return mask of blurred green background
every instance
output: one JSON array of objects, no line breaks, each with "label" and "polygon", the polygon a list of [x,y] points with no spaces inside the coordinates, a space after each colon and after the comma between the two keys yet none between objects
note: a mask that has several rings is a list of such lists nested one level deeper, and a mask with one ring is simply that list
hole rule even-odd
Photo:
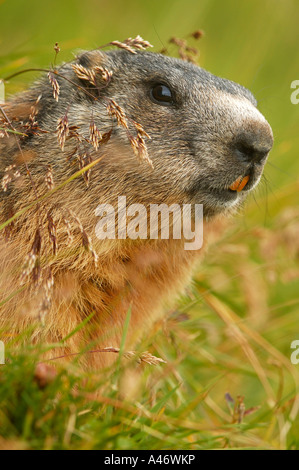
[{"label": "blurred green background", "polygon": [[[200,51],[199,65],[218,75],[240,83],[250,89],[257,98],[259,108],[272,125],[275,141],[265,172],[265,178],[241,214],[232,220],[230,230],[213,244],[204,262],[196,274],[193,289],[177,306],[177,313],[147,334],[150,342],[143,347],[166,358],[169,364],[161,375],[151,370],[151,382],[146,382],[138,399],[147,410],[173,390],[153,422],[149,421],[141,445],[131,428],[126,428],[127,441],[119,444],[117,433],[123,436],[124,430],[115,416],[115,433],[110,435],[109,414],[106,428],[100,428],[104,439],[98,437],[90,447],[129,448],[175,447],[159,418],[189,416],[193,422],[216,427],[214,432],[207,431],[204,443],[198,441],[199,437],[176,425],[171,432],[185,448],[220,447],[299,448],[298,404],[299,367],[290,363],[290,343],[299,337],[298,317],[299,313],[299,106],[291,103],[291,82],[299,79],[299,2],[295,0],[153,0],[149,1],[51,0],[44,2],[37,0],[0,0],[0,78],[24,68],[48,66],[54,59],[53,45],[58,42],[61,49],[58,61],[70,60],[78,49],[94,48],[112,41],[140,35],[155,46],[155,52],[167,47],[170,55],[176,54],[176,47],[167,43],[172,36],[187,38],[194,30],[201,29],[206,33],[198,44]],[[247,430],[225,434],[218,426],[231,420],[225,407],[224,394],[227,390],[232,396],[245,395],[246,406],[261,406]],[[38,75],[33,73],[17,77],[7,85],[7,95],[20,90]],[[162,436],[149,440],[150,428],[159,430]],[[6,436],[19,436],[15,431],[7,431]],[[42,436],[32,447],[42,446]],[[13,373],[11,368],[7,368],[7,374]],[[119,393],[112,389],[112,397]],[[12,424],[16,418],[12,410]]]}]

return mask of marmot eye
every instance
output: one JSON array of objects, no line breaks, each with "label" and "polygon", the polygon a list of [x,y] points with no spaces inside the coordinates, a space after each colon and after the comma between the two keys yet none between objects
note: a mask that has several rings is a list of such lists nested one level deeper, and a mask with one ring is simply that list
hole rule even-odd
[{"label": "marmot eye", "polygon": [[161,84],[155,84],[151,89],[150,94],[152,101],[153,101],[158,104],[163,105],[169,105],[173,103],[173,98],[172,93],[169,87],[165,85]]}]

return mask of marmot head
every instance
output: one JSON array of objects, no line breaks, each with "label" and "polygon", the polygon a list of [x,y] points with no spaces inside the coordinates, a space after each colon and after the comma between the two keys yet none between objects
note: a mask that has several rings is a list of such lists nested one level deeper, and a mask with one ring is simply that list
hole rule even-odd
[{"label": "marmot head", "polygon": [[[97,154],[106,156],[95,169],[88,190],[92,193],[95,204],[100,203],[101,195],[128,196],[132,202],[147,204],[156,202],[189,203],[203,204],[204,214],[210,216],[238,206],[259,181],[269,152],[273,144],[272,130],[266,120],[256,107],[256,101],[249,91],[236,83],[215,76],[199,67],[181,60],[154,53],[140,52],[133,54],[123,50],[111,51],[106,53],[96,50],[79,55],[74,63],[91,70],[98,66],[112,71],[112,77],[107,85],[97,90],[97,100],[93,100],[91,95],[96,91],[91,84],[76,74],[72,64],[64,64],[58,72],[66,77],[66,81],[57,76],[60,87],[59,103],[53,100],[51,88],[47,79],[36,85],[36,95],[43,93],[40,103],[39,122],[40,126],[53,131],[57,125],[57,120],[67,112],[70,126],[79,126],[82,133],[88,138],[91,119],[102,133],[114,127],[110,141],[98,149]],[[56,137],[48,136],[34,137],[28,145],[37,147],[42,163],[51,163],[62,177],[66,166],[65,157],[59,149]],[[139,123],[151,138],[146,142],[149,156],[153,164],[153,168],[145,162],[138,164],[128,137],[128,131],[136,134],[134,123]],[[124,111],[128,120],[128,129],[117,125],[116,120],[106,110],[107,99],[113,99]],[[81,88],[86,88],[89,94],[85,94]]]},{"label": "marmot head", "polygon": [[[256,107],[256,101],[249,91],[236,83],[215,76],[199,67],[181,60],[153,53],[141,52],[134,54],[124,51],[113,51],[106,54],[94,52],[84,54],[77,60],[83,65],[89,67],[98,64],[103,65],[113,72],[113,77],[109,85],[105,90],[105,95],[112,98],[122,107],[129,118],[141,124],[151,138],[147,143],[148,153],[153,163],[154,169],[134,164],[134,168],[124,160],[119,159],[117,171],[126,173],[130,182],[131,171],[135,172],[134,181],[140,189],[139,196],[142,203],[143,188],[160,188],[162,202],[162,193],[167,193],[167,198],[179,203],[186,202],[203,203],[205,215],[217,213],[233,206],[237,206],[254,187],[260,179],[267,156],[273,144],[273,138],[270,126]],[[114,139],[120,143],[119,148],[130,147],[125,131],[119,127],[115,131]],[[95,117],[97,104],[93,105]]]}]

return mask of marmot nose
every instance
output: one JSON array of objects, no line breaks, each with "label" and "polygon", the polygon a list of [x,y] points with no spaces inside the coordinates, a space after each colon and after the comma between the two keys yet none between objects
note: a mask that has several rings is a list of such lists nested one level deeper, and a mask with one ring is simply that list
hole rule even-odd
[{"label": "marmot nose", "polygon": [[250,163],[262,163],[266,158],[273,145],[273,138],[271,128],[266,122],[261,125],[250,126],[250,129],[240,131],[237,135],[234,144],[234,152],[238,159],[243,162]]}]

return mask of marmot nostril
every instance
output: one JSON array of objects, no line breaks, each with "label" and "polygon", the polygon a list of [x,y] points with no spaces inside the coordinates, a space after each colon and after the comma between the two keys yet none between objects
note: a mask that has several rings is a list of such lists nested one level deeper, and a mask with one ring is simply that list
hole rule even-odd
[{"label": "marmot nostril", "polygon": [[251,163],[259,163],[267,157],[269,150],[258,150],[253,143],[251,146],[247,144],[245,146],[244,143],[239,143],[236,147],[234,152],[238,159],[242,161],[242,162]]},{"label": "marmot nostril", "polygon": [[237,137],[234,143],[234,152],[238,159],[243,162],[252,163],[260,163],[265,160],[273,145],[273,138],[271,133],[268,128],[259,128],[257,131],[243,132]]}]

